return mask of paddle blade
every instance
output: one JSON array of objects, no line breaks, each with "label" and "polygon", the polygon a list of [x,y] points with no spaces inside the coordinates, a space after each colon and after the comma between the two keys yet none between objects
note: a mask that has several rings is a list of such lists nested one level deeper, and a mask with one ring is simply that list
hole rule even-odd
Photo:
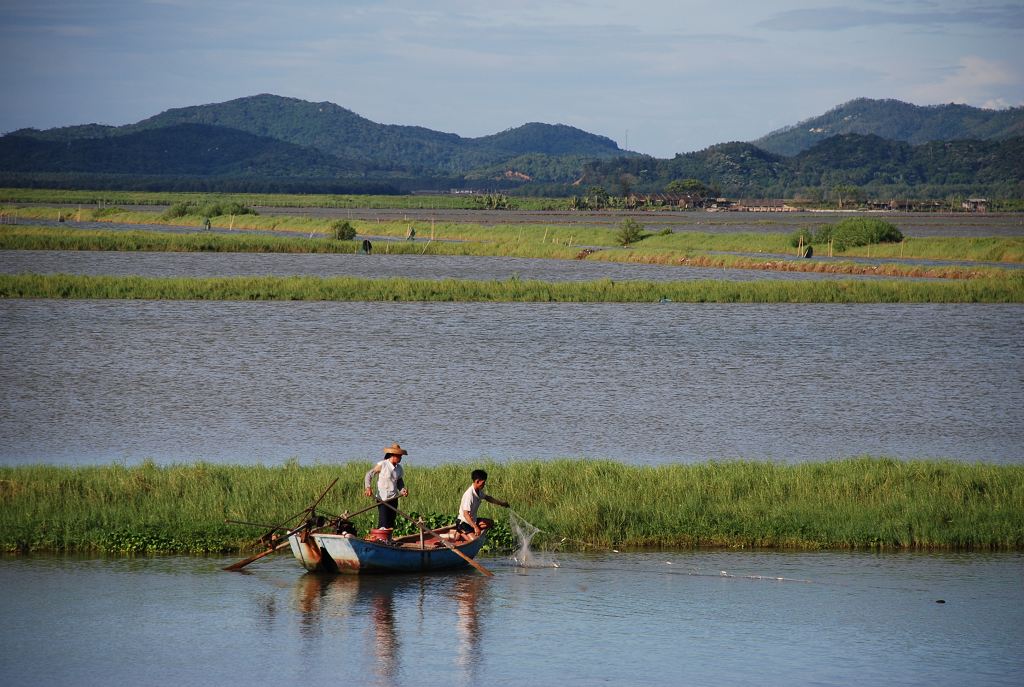
[{"label": "paddle blade", "polygon": [[235,571],[240,570],[250,564],[275,552],[289,545],[288,541],[285,541],[268,550],[252,556],[246,559],[237,562],[223,568],[226,571]]},{"label": "paddle blade", "polygon": [[490,577],[495,576],[492,572],[451,544],[445,541],[443,537],[439,537],[439,538],[443,545],[466,561],[484,575]]}]

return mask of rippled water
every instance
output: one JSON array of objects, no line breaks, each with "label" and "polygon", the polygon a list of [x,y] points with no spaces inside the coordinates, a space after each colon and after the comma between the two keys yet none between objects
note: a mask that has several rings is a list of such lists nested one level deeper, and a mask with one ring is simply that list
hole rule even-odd
[{"label": "rippled water", "polygon": [[[650,231],[659,231],[666,228],[676,231],[693,231],[713,233],[758,232],[788,233],[800,228],[832,224],[849,217],[877,217],[894,224],[904,235],[912,237],[939,236],[976,237],[1024,235],[1024,215],[1019,213],[859,212],[789,212],[781,213],[662,211],[531,211],[438,209],[430,206],[430,200],[425,198],[423,207],[414,209],[382,208],[362,208],[256,207],[262,215],[293,215],[331,219],[362,220],[372,222],[456,222],[484,225],[548,225],[616,228],[625,218],[635,219]],[[63,227],[197,231],[201,225],[177,226],[157,224],[117,224],[110,222],[67,221]],[[127,209],[159,213],[167,209],[162,206],[143,206],[121,205]],[[38,220],[19,218],[18,222],[26,224],[53,224],[52,220]]]},{"label": "rippled water", "polygon": [[401,277],[418,279],[521,280],[564,281],[613,280],[682,281],[704,279],[735,281],[847,279],[879,279],[874,276],[649,265],[567,260],[459,256],[327,254],[281,254],[69,251],[0,251],[0,273],[60,273],[94,275],[137,275],[151,277],[202,277],[275,275],[346,276],[372,278]]},{"label": "rippled water", "polygon": [[521,570],[502,559],[481,559],[496,575],[489,579],[472,572],[431,576],[325,577],[304,574],[295,561],[283,555],[255,563],[244,574],[220,571],[229,559],[156,558],[120,559],[0,558],[0,619],[0,682],[10,685],[249,684],[436,685],[826,685],[1019,685],[1024,666],[1024,595],[1022,554],[903,554],[688,552],[558,556],[559,568]]},{"label": "rippled water", "polygon": [[204,460],[235,463],[367,459],[396,439],[409,448],[418,464],[521,458],[606,457],[641,465],[725,458],[806,461],[864,454],[1024,463],[1024,305],[844,305],[177,302],[0,300],[0,462],[78,463]]}]

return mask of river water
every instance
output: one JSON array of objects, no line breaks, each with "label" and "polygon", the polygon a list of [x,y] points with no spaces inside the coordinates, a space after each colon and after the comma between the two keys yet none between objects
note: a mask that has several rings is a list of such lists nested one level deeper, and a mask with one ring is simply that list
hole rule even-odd
[{"label": "river water", "polygon": [[[814,228],[826,224],[833,224],[850,217],[876,217],[893,224],[905,235],[911,237],[953,236],[958,237],[1024,236],[1024,213],[876,212],[829,211],[771,212],[737,212],[621,210],[589,211],[447,209],[434,207],[426,197],[421,208],[332,208],[256,206],[260,215],[288,215],[320,218],[326,221],[343,219],[373,222],[470,223],[486,226],[499,225],[545,225],[617,228],[626,217],[633,219],[652,232],[663,230],[715,233],[757,232],[789,233],[801,228]],[[146,224],[130,225],[106,221],[69,221],[64,226],[71,227],[113,229],[126,228],[193,231],[201,228],[199,221],[190,226]],[[127,210],[162,213],[167,206],[119,205]],[[53,224],[52,220],[16,219],[19,224]],[[82,206],[67,204],[68,209]],[[46,203],[50,207],[62,205]]]},{"label": "river water", "polygon": [[[0,308],[0,463],[91,464],[122,461],[263,463],[368,460],[395,439],[411,449],[414,464],[586,456],[650,465],[731,457],[799,462],[863,454],[1024,463],[1024,305],[841,305],[370,303],[273,303],[4,300]],[[491,685],[1019,685],[1024,669],[1024,553],[901,554],[716,551],[603,553],[546,555],[560,566],[522,570],[504,558],[482,558],[494,578],[473,573],[369,578],[309,576],[285,554],[264,559],[237,574],[220,571],[232,558],[176,557],[136,558],[0,557],[0,685],[216,684]],[[124,273],[168,269],[171,275],[219,273],[205,259],[137,256]],[[488,278],[533,278],[542,265],[494,262]],[[110,258],[83,254],[75,271],[116,273]],[[234,256],[237,273],[273,273],[276,263]],[[370,261],[316,263],[303,256],[306,269],[347,272]],[[427,277],[470,275],[480,265],[453,263]]]},{"label": "river water", "polygon": [[558,282],[609,279],[616,281],[681,281],[713,279],[731,281],[850,279],[878,279],[883,277],[741,269],[686,267],[587,261],[498,257],[362,254],[278,254],[244,253],[71,251],[0,251],[0,274],[35,273],[39,274],[126,275],[161,277],[289,276],[298,275],[325,277],[343,276],[381,278],[499,280],[516,279]]},{"label": "river water", "polygon": [[1024,462],[1024,305],[589,304],[0,300],[0,462],[93,464],[120,461],[264,463],[369,460],[394,440],[407,447],[417,464],[582,456],[648,464],[736,458],[781,461],[820,460],[865,454],[1005,463]]},{"label": "river water", "polygon": [[200,685],[304,684],[444,686],[507,685],[900,685],[1019,685],[1024,669],[1024,556],[1020,554],[922,554],[695,552],[553,555],[560,568],[521,569],[504,559],[481,558],[496,575],[489,579],[471,571],[426,576],[324,577],[305,574],[289,555],[256,561],[243,574],[220,571],[229,558],[72,559],[36,557],[0,560],[0,683],[11,685]]}]

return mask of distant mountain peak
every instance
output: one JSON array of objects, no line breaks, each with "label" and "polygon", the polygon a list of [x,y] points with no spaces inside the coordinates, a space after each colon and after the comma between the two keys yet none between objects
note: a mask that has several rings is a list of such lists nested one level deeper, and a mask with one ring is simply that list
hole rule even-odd
[{"label": "distant mountain peak", "polygon": [[904,142],[916,145],[932,141],[973,139],[984,140],[1001,140],[1024,134],[1024,108],[1013,108],[1006,110],[991,110],[956,104],[920,106],[893,99],[873,99],[861,97],[836,106],[823,114],[774,131],[754,141],[755,145],[773,153],[792,156],[832,136],[844,134],[877,135],[885,139]]}]

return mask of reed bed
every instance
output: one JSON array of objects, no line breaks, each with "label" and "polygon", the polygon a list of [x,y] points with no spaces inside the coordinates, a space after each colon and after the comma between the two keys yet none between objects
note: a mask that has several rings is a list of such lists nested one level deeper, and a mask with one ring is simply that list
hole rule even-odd
[{"label": "reed bed", "polygon": [[602,280],[586,282],[499,281],[384,279],[345,277],[270,277],[158,278],[154,277],[20,274],[0,276],[0,298],[188,300],[487,302],[655,303],[1005,303],[1024,303],[1024,273],[1001,279],[979,279],[964,281],[760,281],[756,282],[700,281],[663,282]]},{"label": "reed bed", "polygon": [[809,273],[884,276],[905,278],[956,279],[1001,278],[1011,274],[1007,269],[983,265],[935,265],[904,263],[884,263],[872,264],[847,261],[829,261],[782,258],[778,256],[755,257],[740,255],[697,254],[690,252],[655,250],[646,247],[636,249],[602,250],[590,254],[587,259],[600,261],[682,266],[689,267],[742,269]]},{"label": "reed bed", "polygon": [[[50,250],[190,252],[259,253],[286,253],[293,254],[316,253],[351,254],[361,252],[361,240],[343,241],[324,237],[280,236],[252,233],[233,234],[191,233],[185,234],[154,231],[118,231],[63,229],[52,227],[10,226],[0,228],[0,250]],[[377,254],[410,255],[451,255],[485,257],[495,256],[564,259],[574,259],[578,250],[553,244],[532,245],[513,242],[493,243],[425,241],[375,241],[372,250]]]},{"label": "reed bed", "polygon": [[[846,460],[791,465],[738,461],[641,467],[601,460],[522,461],[481,464],[490,473],[489,492],[511,501],[514,510],[544,531],[535,542],[545,547],[714,547],[820,549],[1024,550],[1024,466],[854,457]],[[301,466],[295,460],[277,467],[199,463],[159,466],[149,461],[140,464],[79,467],[33,465],[0,467],[0,549],[7,552],[199,553],[252,551],[265,530],[303,511],[336,477],[339,481],[320,505],[319,513],[335,515],[373,505],[361,492],[363,475],[371,464],[359,461]],[[433,522],[452,522],[472,466],[450,465],[407,468],[410,496],[402,501],[401,509],[425,515]],[[485,503],[481,512],[506,525],[507,512]],[[375,523],[373,511],[354,518],[361,532]]]},{"label": "reed bed", "polygon": [[[1024,238],[1018,237],[921,237],[919,238],[907,238],[901,243],[875,244],[848,249],[842,254],[848,256],[886,258],[909,257],[934,260],[965,260],[987,262],[1024,263]],[[815,246],[816,250],[828,249],[823,246]]]},{"label": "reed bed", "polygon": [[252,233],[248,234],[172,233],[153,231],[115,231],[26,226],[0,227],[0,249],[13,250],[24,250],[189,252],[290,253],[356,253],[359,247],[356,242],[327,240],[323,238],[286,237]]}]

